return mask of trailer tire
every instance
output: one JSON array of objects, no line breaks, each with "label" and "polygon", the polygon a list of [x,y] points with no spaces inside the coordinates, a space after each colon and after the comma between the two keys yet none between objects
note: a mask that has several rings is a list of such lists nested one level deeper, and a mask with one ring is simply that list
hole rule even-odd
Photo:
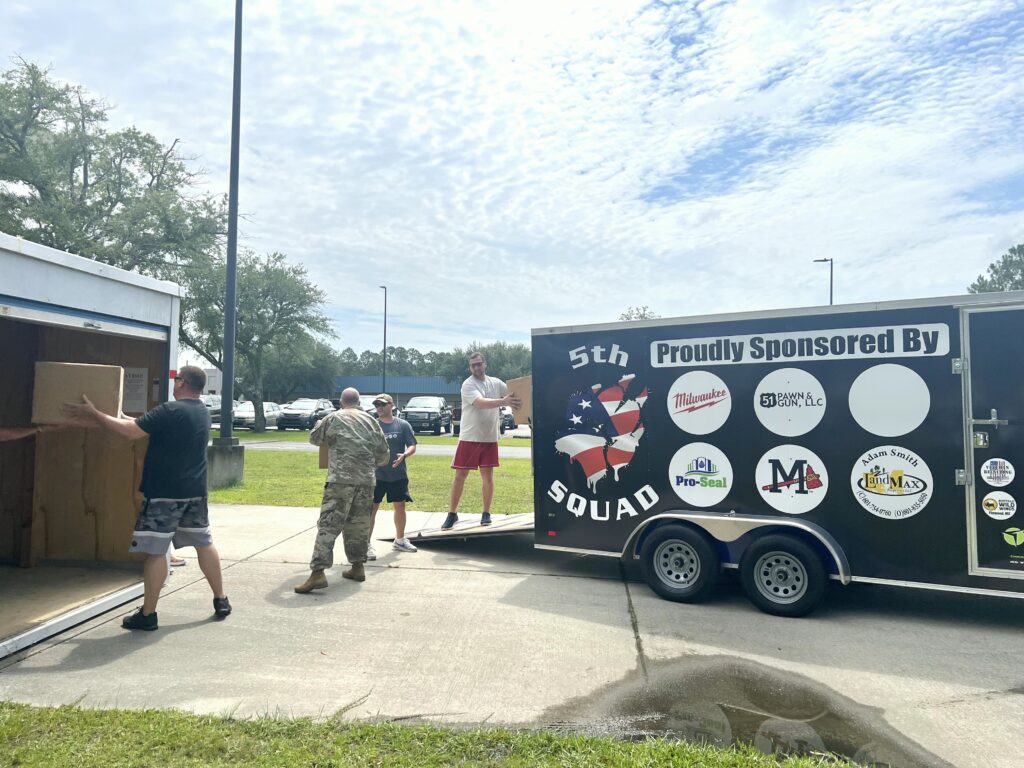
[{"label": "trailer tire", "polygon": [[820,557],[810,546],[792,536],[772,534],[762,537],[748,547],[740,561],[740,575],[744,590],[752,603],[765,613],[786,617],[801,617],[813,611],[824,598],[829,579]]},{"label": "trailer tire", "polygon": [[715,548],[703,534],[689,527],[678,525],[666,525],[655,530],[644,542],[641,552],[641,565],[646,580],[653,591],[663,598],[678,602],[696,602],[706,597],[717,581],[721,568],[720,558]]}]

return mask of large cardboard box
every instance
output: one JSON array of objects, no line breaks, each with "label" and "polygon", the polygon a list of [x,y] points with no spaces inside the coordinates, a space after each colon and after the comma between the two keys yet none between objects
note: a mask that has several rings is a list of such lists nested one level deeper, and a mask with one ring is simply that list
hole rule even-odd
[{"label": "large cardboard box", "polygon": [[120,366],[54,362],[36,362],[32,407],[32,423],[37,424],[61,424],[74,423],[62,411],[63,404],[69,402],[81,402],[83,393],[102,412],[116,417],[120,412],[122,404],[124,369]]},{"label": "large cardboard box", "polygon": [[515,394],[522,402],[521,408],[513,411],[515,419],[516,425],[532,424],[532,375],[506,381],[509,392]]}]

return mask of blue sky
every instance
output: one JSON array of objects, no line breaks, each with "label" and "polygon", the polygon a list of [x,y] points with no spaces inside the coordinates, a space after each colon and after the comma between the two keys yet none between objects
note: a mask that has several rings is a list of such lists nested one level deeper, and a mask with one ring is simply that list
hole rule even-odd
[{"label": "blue sky", "polygon": [[[497,339],[528,342],[531,327],[612,321],[631,305],[647,305],[664,317],[828,303],[828,268],[812,259],[834,258],[836,303],[958,294],[1024,234],[1024,3],[1013,0],[928,2],[759,0],[747,2],[482,2],[278,3],[249,0],[245,10],[241,174],[242,245],[260,252],[283,250],[327,291],[340,347],[378,348],[382,337],[383,284],[388,284],[388,342],[425,351]],[[233,2],[143,3],[6,0],[0,12],[8,61],[19,55],[109,101],[114,125],[134,124],[198,157],[209,191],[227,191]]]}]

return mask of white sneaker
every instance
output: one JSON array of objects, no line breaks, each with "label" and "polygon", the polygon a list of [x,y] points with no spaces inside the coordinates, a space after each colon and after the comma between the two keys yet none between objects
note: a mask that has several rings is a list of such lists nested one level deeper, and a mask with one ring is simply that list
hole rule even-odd
[{"label": "white sneaker", "polygon": [[393,549],[398,551],[407,552],[418,552],[417,548],[406,538],[402,538],[400,539],[396,539],[393,543]]},{"label": "white sneaker", "polygon": [[377,555],[372,545],[367,547],[367,561],[374,561],[377,559]]}]

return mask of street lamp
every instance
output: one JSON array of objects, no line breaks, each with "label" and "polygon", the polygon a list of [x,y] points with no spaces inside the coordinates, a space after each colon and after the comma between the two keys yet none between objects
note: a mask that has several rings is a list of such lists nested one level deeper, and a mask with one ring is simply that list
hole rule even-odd
[{"label": "street lamp", "polygon": [[381,284],[380,288],[384,290],[384,320],[383,339],[382,362],[382,387],[381,392],[386,394],[386,370],[387,348],[387,287]]},{"label": "street lamp", "polygon": [[820,258],[813,261],[819,263],[827,262],[829,265],[830,280],[829,281],[829,305],[833,304],[833,258]]},{"label": "street lamp", "polygon": [[231,139],[230,149],[228,219],[226,270],[225,310],[223,344],[221,418],[220,438],[215,440],[216,445],[238,445],[238,440],[232,437],[234,367],[236,320],[236,279],[239,157],[242,26],[243,0],[236,0],[235,9]]}]

